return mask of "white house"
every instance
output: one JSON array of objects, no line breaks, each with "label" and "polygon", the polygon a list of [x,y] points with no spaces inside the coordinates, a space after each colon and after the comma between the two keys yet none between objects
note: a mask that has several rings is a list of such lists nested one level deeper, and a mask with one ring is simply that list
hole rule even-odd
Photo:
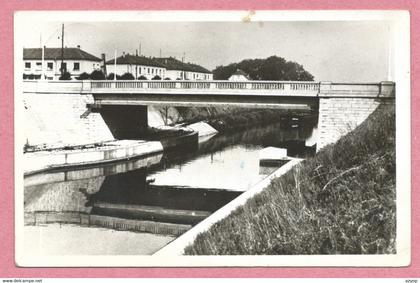
[{"label": "white house", "polygon": [[227,79],[230,81],[245,81],[249,80],[248,76],[243,70],[239,69],[238,69]]},{"label": "white house", "polygon": [[208,70],[201,66],[195,64],[189,63],[185,63],[176,59],[172,57],[168,57],[166,58],[153,58],[158,62],[163,65],[166,69],[166,75],[164,79],[177,80],[213,80],[213,74]]},{"label": "white house", "polygon": [[[44,61],[42,61],[42,48],[23,48],[23,61],[24,66],[23,75],[23,79],[40,79],[44,72],[45,79],[56,80],[61,76],[61,63],[63,60],[63,67],[65,71],[69,72],[72,78],[76,78],[81,74],[85,72],[90,73],[95,70],[101,70],[101,59],[82,50],[81,50],[79,46],[76,48],[44,48]],[[44,62],[44,65],[42,69],[42,62]]]},{"label": "white house", "polygon": [[155,60],[144,56],[133,55],[127,54],[122,54],[124,55],[117,57],[115,65],[115,59],[112,59],[106,62],[107,73],[109,74],[113,73],[120,76],[126,73],[132,74],[134,78],[141,79],[149,79],[147,80],[156,79],[163,79],[166,75],[166,71],[165,67]]}]

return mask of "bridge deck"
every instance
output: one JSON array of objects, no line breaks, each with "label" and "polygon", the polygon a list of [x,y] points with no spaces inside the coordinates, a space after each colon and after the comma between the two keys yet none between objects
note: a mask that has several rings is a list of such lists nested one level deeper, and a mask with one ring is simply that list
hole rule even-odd
[{"label": "bridge deck", "polygon": [[139,80],[111,81],[107,80],[99,81],[24,81],[23,88],[23,93],[72,93],[93,95],[96,105],[160,105],[183,106],[206,106],[229,105],[249,107],[274,108],[290,108],[293,104],[297,107],[312,108],[319,97],[364,97],[368,98],[389,97],[394,95],[395,84],[391,82],[371,83],[337,83],[305,81],[246,81],[242,82],[228,81],[143,81]]}]

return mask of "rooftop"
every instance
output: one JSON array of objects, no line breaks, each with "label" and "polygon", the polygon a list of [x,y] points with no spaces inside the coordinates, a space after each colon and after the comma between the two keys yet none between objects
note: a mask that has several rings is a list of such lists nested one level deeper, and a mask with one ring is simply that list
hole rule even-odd
[{"label": "rooftop", "polygon": [[239,69],[238,69],[231,75],[241,75],[247,77],[248,77],[248,73],[247,75],[243,70]]},{"label": "rooftop", "polygon": [[199,65],[190,63],[185,63],[172,57],[168,57],[164,58],[152,58],[157,61],[166,67],[166,69],[171,70],[178,70],[194,72],[207,73],[211,73],[210,71]]},{"label": "rooftop", "polygon": [[[151,66],[164,68],[165,66],[157,61],[151,58],[143,56],[139,56],[127,54],[121,56],[116,58],[116,64],[125,64],[134,65]],[[111,59],[106,62],[106,64],[114,64],[115,59]]]},{"label": "rooftop", "polygon": [[[95,61],[99,62],[101,59],[84,51],[79,48],[69,48],[65,47],[67,48],[63,48],[63,60],[82,60]],[[42,60],[42,48],[23,48],[23,60]],[[44,48],[44,60],[61,60],[62,48]]]}]

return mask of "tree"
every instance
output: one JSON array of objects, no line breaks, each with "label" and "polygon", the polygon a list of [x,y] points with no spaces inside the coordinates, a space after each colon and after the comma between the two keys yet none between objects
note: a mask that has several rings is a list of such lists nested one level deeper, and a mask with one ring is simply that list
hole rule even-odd
[{"label": "tree", "polygon": [[148,80],[146,79],[148,78],[143,75],[142,75],[138,77],[138,80]]},{"label": "tree", "polygon": [[59,78],[59,80],[71,80],[71,74],[68,72],[64,72]]},{"label": "tree", "polygon": [[90,79],[93,80],[105,80],[105,76],[103,72],[100,70],[94,70],[90,75]]},{"label": "tree", "polygon": [[168,77],[167,77],[163,80],[172,80]]},{"label": "tree", "polygon": [[[127,72],[128,73],[124,73],[119,79],[124,80],[133,80],[135,79],[133,75],[132,74]],[[118,80],[118,77],[117,78]]]},{"label": "tree", "polygon": [[276,56],[271,56],[265,59],[247,59],[237,63],[233,63],[226,66],[218,66],[213,72],[215,80],[226,80],[238,69],[243,70],[253,80],[286,80],[307,81],[311,81],[314,79],[313,75],[306,71],[303,66],[295,62],[285,60],[284,58]]},{"label": "tree", "polygon": [[161,77],[157,75],[156,75],[151,79],[154,80],[161,80]]},{"label": "tree", "polygon": [[[107,77],[105,78],[108,80],[114,80],[114,78],[115,74],[113,73],[109,73]],[[117,80],[119,76],[117,74]]]},{"label": "tree", "polygon": [[88,73],[84,72],[78,77],[76,78],[79,80],[86,80],[90,79],[90,75]]}]

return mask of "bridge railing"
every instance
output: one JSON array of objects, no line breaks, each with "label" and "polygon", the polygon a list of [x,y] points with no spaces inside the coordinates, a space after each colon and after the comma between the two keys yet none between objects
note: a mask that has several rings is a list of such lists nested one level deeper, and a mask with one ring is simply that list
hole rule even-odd
[{"label": "bridge railing", "polygon": [[283,95],[331,97],[351,96],[360,97],[391,97],[395,96],[395,82],[367,83],[344,83],[292,81],[246,81],[242,82],[232,81],[169,81],[123,80],[112,81],[106,80],[97,81],[91,80],[85,80],[81,81],[23,81],[23,92],[36,93],[73,93],[77,94],[106,93],[158,93],[176,93],[195,94],[199,93],[210,94],[224,94],[241,95],[239,94]]},{"label": "bridge railing", "polygon": [[247,81],[243,82],[231,81],[91,81],[91,86],[92,90],[97,89],[166,89],[197,89],[239,90],[268,90],[298,92],[319,92],[319,82],[306,82],[284,81]]},{"label": "bridge railing", "polygon": [[340,83],[322,82],[320,83],[319,96],[322,97],[340,97],[344,96],[351,97],[391,97],[395,96],[395,82],[389,82],[385,81],[378,83]]}]

